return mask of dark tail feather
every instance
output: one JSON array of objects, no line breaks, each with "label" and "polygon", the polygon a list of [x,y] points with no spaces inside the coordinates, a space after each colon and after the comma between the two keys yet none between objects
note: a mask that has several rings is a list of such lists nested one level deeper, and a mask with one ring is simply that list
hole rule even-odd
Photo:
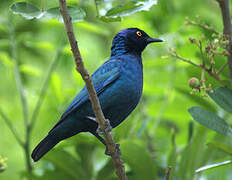
[{"label": "dark tail feather", "polygon": [[49,151],[58,143],[59,143],[59,140],[54,139],[52,136],[53,135],[48,134],[50,135],[47,136],[36,146],[31,155],[32,159],[36,162],[37,161],[41,158]]}]

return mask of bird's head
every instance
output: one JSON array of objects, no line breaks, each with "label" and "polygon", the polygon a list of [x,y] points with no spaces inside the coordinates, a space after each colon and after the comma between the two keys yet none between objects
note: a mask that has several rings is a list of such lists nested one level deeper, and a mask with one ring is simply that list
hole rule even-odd
[{"label": "bird's head", "polygon": [[164,42],[160,39],[152,38],[146,33],[144,31],[137,28],[129,28],[127,29],[121,30],[114,38],[113,43],[112,41],[111,55],[118,55],[129,52],[132,52],[140,54],[145,48],[148,44],[155,42]]}]

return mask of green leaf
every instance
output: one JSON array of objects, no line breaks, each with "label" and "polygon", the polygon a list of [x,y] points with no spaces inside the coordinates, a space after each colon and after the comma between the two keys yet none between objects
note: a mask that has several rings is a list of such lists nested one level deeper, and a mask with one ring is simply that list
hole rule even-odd
[{"label": "green leaf", "polygon": [[232,136],[232,129],[226,122],[226,121],[213,113],[202,109],[201,107],[192,107],[188,110],[191,115],[192,115],[193,119],[200,123],[201,124],[217,132],[225,135]]},{"label": "green leaf", "polygon": [[[83,21],[86,15],[85,11],[84,10],[80,8],[76,8],[68,6],[67,9],[69,13],[72,18],[72,22],[78,22]],[[61,23],[63,23],[63,19],[60,13],[60,11],[59,7],[55,7],[55,8],[48,9],[45,14],[44,16],[48,18],[54,18],[58,19]]]},{"label": "green leaf", "polygon": [[93,175],[93,164],[94,166],[93,157],[93,153],[95,148],[95,144],[90,144],[85,142],[83,143],[84,142],[79,142],[75,149],[78,154],[78,157],[79,155],[81,161],[80,164],[83,170],[81,171],[85,174],[86,178],[87,176],[90,180]]},{"label": "green leaf", "polygon": [[214,142],[209,142],[207,145],[217,149],[221,151],[230,155],[232,155],[232,151],[231,146],[228,145],[224,143],[216,141],[212,141]]},{"label": "green leaf", "polygon": [[101,20],[105,22],[116,22],[121,21],[121,17],[118,16],[116,17],[102,16],[101,15],[100,20]]},{"label": "green leaf", "polygon": [[14,66],[14,63],[13,62],[7,53],[4,52],[0,52],[0,62],[1,62],[6,66],[10,68]]},{"label": "green leaf", "polygon": [[[147,151],[146,146],[143,142],[129,139],[130,140],[124,141],[123,141],[119,144],[121,145],[120,148],[122,152],[122,157],[125,161],[130,167],[132,171],[131,178],[131,179],[136,180],[147,179],[151,179],[155,180],[157,176],[156,174],[157,168],[156,164],[155,163],[150,155]],[[140,163],[143,162],[147,162],[143,164]]]},{"label": "green leaf", "polygon": [[222,166],[230,164],[232,164],[232,161],[230,160],[226,160],[228,161],[225,161],[213,164],[204,166],[200,168],[195,171],[197,173],[210,169]]},{"label": "green leaf", "polygon": [[209,92],[208,93],[211,98],[222,108],[227,111],[227,112],[232,113],[232,90],[231,90],[227,88],[221,87],[217,87],[219,88],[213,89],[214,92],[213,93]]},{"label": "green leaf", "polygon": [[120,5],[109,10],[106,14],[106,16],[112,17],[116,17],[121,16],[119,17],[127,16],[134,13],[145,10],[149,10],[154,4],[157,4],[157,0],[148,0],[146,1],[133,1]]},{"label": "green leaf", "polygon": [[80,165],[79,161],[76,160],[72,155],[67,152],[62,150],[56,149],[57,150],[53,150],[52,153],[48,153],[45,157],[45,159],[49,160],[51,162],[58,168],[63,171],[70,176],[71,176],[76,179],[82,179],[83,176],[82,171],[79,167],[80,167]]},{"label": "green leaf", "polygon": [[20,70],[21,72],[29,75],[38,76],[41,74],[39,69],[36,68],[29,65],[24,65],[26,64],[20,66]]},{"label": "green leaf", "polygon": [[178,165],[178,172],[176,173],[180,179],[193,179],[195,171],[196,168],[202,166],[202,165],[204,158],[204,154],[206,147],[204,144],[205,141],[207,136],[207,130],[206,128],[202,126],[198,126],[194,132],[194,136],[190,141],[185,147],[181,153],[180,156],[180,161]]},{"label": "green leaf", "polygon": [[44,13],[39,10],[38,8],[33,5],[26,2],[17,2],[13,4],[10,7],[10,9],[14,14],[18,14],[22,16],[27,19],[31,19],[36,18],[38,19],[42,17]]},{"label": "green leaf", "polygon": [[100,169],[97,175],[96,180],[109,179],[111,176],[112,178],[112,176],[114,172],[114,168],[112,160],[111,159],[101,168],[103,169]]}]

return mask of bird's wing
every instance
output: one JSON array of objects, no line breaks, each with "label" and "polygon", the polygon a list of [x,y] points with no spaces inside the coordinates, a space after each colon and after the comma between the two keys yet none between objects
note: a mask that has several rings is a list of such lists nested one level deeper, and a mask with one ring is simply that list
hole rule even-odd
[{"label": "bird's wing", "polygon": [[[121,60],[117,59],[112,60],[112,59],[106,62],[92,75],[92,79],[97,95],[98,95],[105,90],[107,86],[111,84],[116,80],[119,78],[120,74],[121,64]],[[63,120],[68,115],[75,110],[81,105],[88,100],[89,100],[89,97],[86,86],[85,86],[74,99],[62,116],[60,120]]]}]

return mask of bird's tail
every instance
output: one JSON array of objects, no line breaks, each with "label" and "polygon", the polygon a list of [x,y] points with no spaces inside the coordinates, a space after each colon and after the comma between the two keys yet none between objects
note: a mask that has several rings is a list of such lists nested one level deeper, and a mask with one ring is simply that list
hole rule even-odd
[{"label": "bird's tail", "polygon": [[59,143],[60,140],[55,139],[51,134],[48,134],[35,148],[32,153],[31,156],[34,161],[35,162],[39,160],[41,158],[50,150],[58,143]]}]

